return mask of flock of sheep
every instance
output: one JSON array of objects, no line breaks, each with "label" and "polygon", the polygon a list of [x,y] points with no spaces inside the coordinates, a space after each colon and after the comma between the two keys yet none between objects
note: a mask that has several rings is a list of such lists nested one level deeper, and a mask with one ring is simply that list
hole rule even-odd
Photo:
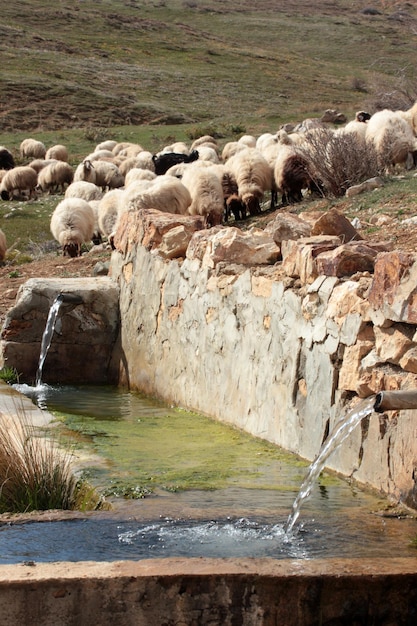
[{"label": "flock of sheep", "polygon": [[[323,136],[326,142],[335,142],[348,135],[358,148],[371,144],[383,163],[408,168],[415,167],[417,160],[417,104],[405,111],[382,110],[372,115],[362,112],[344,126],[336,129],[324,128],[320,122],[309,120],[297,127],[284,127],[274,133],[265,133],[259,136],[245,135],[221,148],[214,137],[202,136],[189,145],[183,142],[173,143],[154,155],[136,143],[107,141],[101,143],[75,167],[70,165],[66,146],[56,145],[47,150],[42,142],[27,138],[20,144],[20,158],[28,164],[16,166],[12,153],[6,147],[0,147],[0,195],[2,200],[17,199],[30,199],[46,193],[64,194],[51,216],[51,232],[62,248],[64,254],[75,256],[81,255],[82,244],[92,242],[97,243],[106,238],[111,244],[122,212],[150,208],[177,214],[204,216],[207,228],[227,223],[231,217],[238,220],[259,214],[265,197],[270,194],[272,208],[277,206],[278,193],[282,195],[282,205],[300,201],[306,193],[326,193],[326,187],[311,159],[311,138]],[[5,257],[6,243],[4,234],[0,229],[0,261]]]}]

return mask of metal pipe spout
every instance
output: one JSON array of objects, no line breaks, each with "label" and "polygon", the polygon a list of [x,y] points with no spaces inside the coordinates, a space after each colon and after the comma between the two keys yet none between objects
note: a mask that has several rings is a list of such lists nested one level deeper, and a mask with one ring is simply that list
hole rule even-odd
[{"label": "metal pipe spout", "polygon": [[397,390],[395,391],[382,391],[376,394],[374,407],[374,411],[380,413],[389,410],[417,409],[417,390]]},{"label": "metal pipe spout", "polygon": [[82,304],[83,300],[81,296],[77,294],[66,292],[60,292],[57,297],[57,299],[63,303],[71,304],[75,305]]}]

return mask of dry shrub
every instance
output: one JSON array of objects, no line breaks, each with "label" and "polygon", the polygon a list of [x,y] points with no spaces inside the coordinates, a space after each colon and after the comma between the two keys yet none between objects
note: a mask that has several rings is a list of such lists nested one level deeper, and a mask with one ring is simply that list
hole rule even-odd
[{"label": "dry shrub", "polygon": [[70,453],[63,451],[56,442],[40,437],[35,428],[28,420],[23,409],[18,409],[16,417],[12,418],[0,413],[0,512],[25,512],[33,510],[64,509],[74,508],[78,487],[77,480],[72,471],[71,463],[72,459]]},{"label": "dry shrub", "polygon": [[373,145],[360,140],[353,133],[337,134],[327,129],[321,129],[306,133],[306,142],[302,150],[311,165],[311,176],[326,195],[338,197],[345,194],[346,190],[350,187],[380,174],[380,169],[375,149]]},{"label": "dry shrub", "polygon": [[364,109],[374,112],[385,109],[396,110],[406,110],[412,106],[417,99],[417,79],[414,75],[414,69],[409,66],[397,69],[394,73],[390,72],[391,77],[384,76],[380,74],[376,75],[371,81],[368,91],[370,95],[364,103]]}]

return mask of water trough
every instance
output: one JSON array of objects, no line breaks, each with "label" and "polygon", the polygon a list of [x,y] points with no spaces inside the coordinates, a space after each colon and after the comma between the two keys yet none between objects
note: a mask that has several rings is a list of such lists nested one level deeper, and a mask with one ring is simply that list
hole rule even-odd
[{"label": "water trough", "polygon": [[[365,292],[363,280],[351,285],[334,277],[317,276],[306,287],[275,277],[275,268],[259,273],[248,270],[232,275],[213,272],[209,257],[189,257],[182,263],[169,263],[139,244],[141,216],[131,215],[125,219],[136,220],[136,232],[127,223],[113,259],[113,278],[120,292],[121,335],[113,341],[118,358],[120,382],[160,396],[169,391],[168,402],[207,411],[290,450],[295,448],[306,458],[314,458],[326,433],[334,425],[354,385],[367,385],[371,379],[353,378],[345,355],[372,351],[371,331],[378,331],[377,342],[388,336],[383,316],[391,315],[393,330],[405,323],[412,323],[412,307],[396,308],[395,297],[374,313],[366,309],[366,323],[361,317],[361,294]],[[45,563],[33,561],[17,565],[0,565],[0,593],[5,623],[80,624],[200,625],[345,624],[415,624],[417,611],[417,564],[414,556],[356,556],[353,548],[349,557],[308,558],[263,556],[225,557],[170,557],[134,561]],[[352,433],[347,455],[336,455],[333,468],[346,475],[354,468],[359,483],[382,484],[386,491],[406,496],[413,505],[417,500],[409,461],[400,469],[398,459],[410,459],[415,409],[402,411],[390,420],[391,405],[378,419],[375,413]],[[340,294],[351,297],[354,290],[355,310],[340,321]],[[374,371],[394,383],[399,369],[382,367]],[[87,328],[85,308],[80,307],[75,319]],[[15,337],[20,322],[10,321],[7,332]],[[414,268],[401,274],[415,286]],[[50,286],[48,302],[62,288]],[[414,375],[408,371],[400,378],[409,384]],[[15,345],[9,348],[15,355],[20,348]],[[374,468],[387,472],[377,476]],[[411,362],[412,340],[407,363]],[[68,345],[63,351],[69,361]],[[409,320],[399,317],[410,312]]]}]

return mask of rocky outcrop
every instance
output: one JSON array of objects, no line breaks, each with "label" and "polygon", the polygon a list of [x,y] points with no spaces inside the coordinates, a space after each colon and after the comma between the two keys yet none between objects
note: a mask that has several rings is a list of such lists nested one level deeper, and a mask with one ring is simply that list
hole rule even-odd
[{"label": "rocky outcrop", "polygon": [[[308,459],[314,459],[326,435],[340,417],[366,397],[384,389],[417,389],[417,346],[414,287],[417,259],[391,251],[383,244],[374,247],[361,240],[344,244],[339,236],[331,234],[282,239],[271,224],[264,233],[221,227],[193,232],[184,255],[168,261],[164,249],[145,243],[152,218],[147,212],[126,216],[123,232],[116,237],[116,250],[112,255],[111,272],[120,289],[121,339],[120,382],[172,403],[205,413],[273,442]],[[417,440],[415,433],[417,411],[411,410],[378,415],[374,412],[328,462],[330,467],[417,507]],[[165,222],[164,232],[177,227],[176,216],[157,216]],[[305,233],[297,220],[287,219],[286,231]]]}]

